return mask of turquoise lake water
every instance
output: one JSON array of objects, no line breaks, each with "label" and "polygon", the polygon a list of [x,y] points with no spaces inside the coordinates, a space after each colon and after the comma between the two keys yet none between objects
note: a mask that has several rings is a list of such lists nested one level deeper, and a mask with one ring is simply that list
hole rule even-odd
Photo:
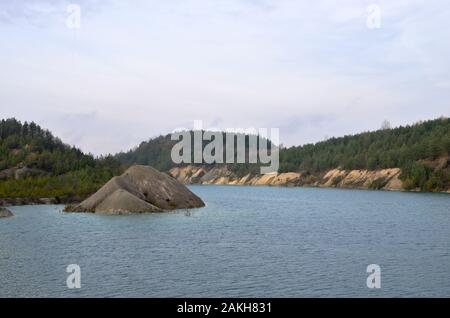
[{"label": "turquoise lake water", "polygon": [[[0,297],[314,297],[407,297],[450,296],[450,194],[403,193],[375,191],[303,188],[218,186],[190,186],[206,202],[207,207],[188,211],[182,210],[168,213],[125,216],[107,216],[88,214],[67,214],[61,212],[62,206],[31,206],[11,207],[14,217],[0,220]],[[69,289],[66,285],[66,267],[70,264],[79,264],[81,271],[81,289]],[[381,268],[381,289],[369,289],[366,285],[368,264],[378,264]]]}]

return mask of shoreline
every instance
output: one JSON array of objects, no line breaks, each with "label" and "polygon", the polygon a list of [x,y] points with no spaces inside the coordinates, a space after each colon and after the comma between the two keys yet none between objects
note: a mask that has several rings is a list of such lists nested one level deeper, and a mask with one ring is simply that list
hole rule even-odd
[{"label": "shoreline", "polygon": [[443,193],[450,193],[450,188],[440,191],[423,191],[419,188],[404,189],[404,182],[400,178],[401,172],[401,168],[390,168],[374,170],[347,170],[338,168],[315,174],[307,174],[296,172],[289,172],[265,174],[249,174],[242,176],[237,175],[225,166],[219,166],[213,167],[188,165],[186,166],[172,168],[168,173],[177,180],[188,185],[227,185],[260,186],[297,187],[322,188],[353,189],[366,190],[379,190],[400,192]]},{"label": "shoreline", "polygon": [[71,204],[81,202],[86,197],[59,197],[37,198],[0,198],[0,207],[16,206],[31,205],[46,205],[67,204]]},{"label": "shoreline", "polygon": [[290,185],[269,185],[271,184],[263,185],[253,185],[245,184],[225,183],[221,184],[211,183],[188,183],[184,185],[193,186],[227,186],[234,187],[238,186],[247,187],[257,187],[280,188],[287,188],[291,189],[298,188],[321,189],[351,190],[368,191],[392,192],[411,193],[446,194],[450,194],[450,189],[446,191],[423,191],[415,189],[411,190],[399,189],[384,189],[386,188],[378,189],[374,189],[362,187],[341,187],[329,186],[307,185],[294,186]]},{"label": "shoreline", "polygon": [[[281,185],[259,184],[260,185],[252,184],[218,183],[185,183],[185,185],[191,186],[228,186],[233,187],[237,186],[250,187],[261,187],[284,188],[306,188],[348,190],[371,191],[397,192],[412,193],[444,194],[450,194],[450,191],[440,191],[432,192],[416,190],[392,189],[374,189],[362,187],[351,187],[329,186],[311,185],[307,184],[301,185]],[[64,199],[53,197],[49,198],[0,198],[0,207],[20,206],[31,205],[58,205],[75,204],[83,201],[84,199],[80,198],[76,199],[72,198],[68,199]]]}]

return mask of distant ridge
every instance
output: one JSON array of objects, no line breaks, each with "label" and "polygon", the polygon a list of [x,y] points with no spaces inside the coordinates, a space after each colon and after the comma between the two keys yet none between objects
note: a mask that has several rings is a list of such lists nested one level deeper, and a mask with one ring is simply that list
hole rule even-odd
[{"label": "distant ridge", "polygon": [[[21,122],[13,118],[0,120],[0,204],[63,203],[82,200],[96,191],[110,179],[121,174],[127,167],[135,164],[152,166],[161,171],[168,171],[178,166],[172,162],[170,155],[172,147],[176,142],[170,139],[170,135],[160,136],[141,143],[138,147],[125,153],[120,153],[114,156],[96,158],[64,143],[50,132],[33,123]],[[348,136],[332,138],[318,143],[280,149],[280,173],[288,173],[301,174],[303,178],[322,176],[335,169],[342,171],[371,171],[387,169],[401,169],[397,177],[405,190],[433,191],[445,191],[450,188],[449,154],[450,150],[450,120],[446,117],[405,126],[384,129]],[[211,176],[211,168],[226,168],[237,180],[249,175],[253,177],[259,173],[259,164],[217,164],[206,167],[202,164],[192,166],[203,167]],[[381,188],[378,183],[372,187]],[[337,183],[338,177],[333,182]]]},{"label": "distant ridge", "polygon": [[[318,143],[280,149],[280,172],[285,173],[289,172],[316,175],[325,173],[333,169],[356,170],[375,170],[397,168],[401,169],[400,177],[406,190],[417,189],[424,191],[440,191],[450,188],[448,156],[450,151],[450,120],[444,117],[436,119],[394,128],[388,128],[341,137],[334,137]],[[171,140],[169,135],[165,135],[143,142],[136,148],[128,152],[116,154],[116,158],[124,164],[141,164],[150,165],[165,171],[169,170],[177,166],[170,158],[170,151],[176,142]],[[227,164],[227,169],[237,177],[243,177],[249,174],[256,175],[259,170],[259,164]],[[213,166],[225,166],[225,164],[217,164]],[[193,166],[204,166],[204,164],[198,164]]]},{"label": "distant ridge", "polygon": [[[80,150],[64,143],[49,131],[32,122],[21,122],[13,118],[0,120],[0,199],[5,198],[13,199],[22,198],[21,200],[8,200],[12,203],[25,203],[53,202],[77,200],[95,191],[114,175],[120,174],[123,170],[120,163],[111,156],[96,158],[89,154],[85,154]],[[39,198],[54,198],[50,200],[36,200]],[[3,201],[7,204],[6,200],[0,200],[0,205]]]}]

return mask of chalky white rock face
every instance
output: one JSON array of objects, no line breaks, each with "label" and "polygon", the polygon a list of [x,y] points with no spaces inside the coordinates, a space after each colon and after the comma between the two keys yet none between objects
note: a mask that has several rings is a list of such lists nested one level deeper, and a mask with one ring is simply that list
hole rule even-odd
[{"label": "chalky white rock face", "polygon": [[394,168],[374,170],[352,170],[334,169],[313,175],[309,175],[296,172],[274,173],[263,175],[254,175],[248,174],[244,176],[237,176],[225,166],[211,166],[213,167],[203,166],[204,167],[188,165],[188,166],[172,168],[168,173],[182,183],[187,184],[218,184],[241,185],[257,185],[280,186],[304,186],[327,187],[350,188],[368,189],[374,187],[378,189],[399,191],[403,190],[402,182],[399,178],[401,171],[399,168]]},{"label": "chalky white rock face", "polygon": [[9,210],[5,208],[0,208],[0,218],[5,218],[13,216],[12,212]]},{"label": "chalky white rock face", "polygon": [[70,212],[87,212],[107,214],[123,214],[153,212],[160,212],[166,210],[196,208],[205,206],[203,201],[185,186],[174,178],[151,167],[147,166],[136,165],[131,167],[124,173],[120,176],[113,178],[94,194],[79,204],[65,207],[65,211]]}]

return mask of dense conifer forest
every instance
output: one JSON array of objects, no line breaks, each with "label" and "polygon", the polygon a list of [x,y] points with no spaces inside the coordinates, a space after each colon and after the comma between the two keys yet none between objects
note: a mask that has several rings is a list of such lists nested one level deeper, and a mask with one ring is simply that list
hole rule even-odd
[{"label": "dense conifer forest", "polygon": [[[280,149],[280,172],[300,172],[314,174],[321,173],[334,168],[371,170],[397,167],[402,169],[402,178],[406,189],[419,188],[424,191],[439,191],[449,186],[450,182],[449,178],[448,157],[450,150],[450,118],[440,118],[434,120],[426,121],[395,128],[384,127],[380,130],[335,138],[313,144],[309,144]],[[126,153],[121,153],[116,156],[123,164],[131,164],[135,163],[151,165],[161,170],[167,170],[175,166],[170,157],[171,149],[176,142],[171,140],[169,135],[165,135],[143,142],[136,148]],[[228,166],[239,176],[259,171],[259,164],[229,164]]]},{"label": "dense conifer forest", "polygon": [[74,147],[65,144],[51,133],[32,122],[21,123],[14,118],[0,121],[0,197],[4,198],[17,197],[58,197],[83,196],[95,191],[113,176],[119,174],[122,170],[121,164],[111,156],[96,158],[90,154],[86,154]]},{"label": "dense conifer forest", "polygon": [[[51,133],[32,122],[21,122],[15,119],[7,119],[0,122],[0,198],[31,197],[63,197],[84,196],[94,192],[110,178],[121,173],[128,166],[134,164],[150,165],[161,171],[166,171],[175,166],[171,159],[171,150],[176,141],[171,140],[170,135],[160,136],[141,143],[138,147],[127,152],[97,158],[63,142]],[[402,127],[392,128],[386,127],[376,131],[330,139],[317,143],[280,149],[280,172],[300,172],[308,174],[319,174],[334,168],[371,170],[398,167],[402,169],[401,178],[406,189],[420,189],[424,191],[439,191],[450,188],[450,175],[448,159],[450,150],[450,120],[445,117]],[[241,176],[259,171],[259,164],[228,164],[231,170]],[[209,142],[203,141],[203,147]]]}]

